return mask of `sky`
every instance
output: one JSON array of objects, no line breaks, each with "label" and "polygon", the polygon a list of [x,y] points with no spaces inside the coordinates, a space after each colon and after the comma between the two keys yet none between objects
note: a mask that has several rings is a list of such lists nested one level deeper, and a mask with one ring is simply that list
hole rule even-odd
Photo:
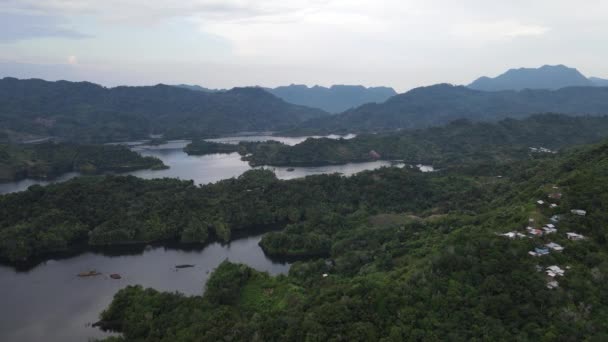
[{"label": "sky", "polygon": [[511,68],[561,64],[578,68],[584,75],[608,78],[608,1],[600,0],[571,1],[555,0],[423,0],[51,0],[0,0],[0,77],[85,80],[108,86],[188,83],[214,88],[255,85],[271,87],[295,83],[308,85],[359,84],[370,86],[390,86],[401,92],[415,87],[440,83],[467,84],[481,75],[495,76]]}]

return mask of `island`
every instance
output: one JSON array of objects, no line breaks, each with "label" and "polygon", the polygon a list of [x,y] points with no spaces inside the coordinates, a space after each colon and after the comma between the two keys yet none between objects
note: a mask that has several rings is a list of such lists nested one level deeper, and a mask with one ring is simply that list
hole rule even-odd
[{"label": "island", "polygon": [[160,159],[153,157],[145,157],[121,145],[83,145],[67,143],[56,143],[32,144],[28,145],[0,144],[0,182],[9,182],[27,178],[38,179],[52,179],[68,172],[78,172],[84,174],[117,173],[127,172],[142,169],[163,169],[168,167]]}]

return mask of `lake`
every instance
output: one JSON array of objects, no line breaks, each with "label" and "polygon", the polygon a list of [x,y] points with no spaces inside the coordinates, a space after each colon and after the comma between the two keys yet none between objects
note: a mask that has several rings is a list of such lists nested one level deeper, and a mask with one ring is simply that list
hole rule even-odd
[{"label": "lake", "polygon": [[[237,239],[228,244],[213,243],[197,250],[172,249],[164,246],[138,250],[131,247],[128,252],[110,254],[88,251],[72,257],[47,261],[27,271],[17,271],[9,266],[0,266],[0,302],[5,310],[0,310],[0,341],[84,341],[109,335],[89,325],[97,320],[99,313],[109,305],[114,294],[120,289],[128,285],[137,284],[163,291],[177,291],[190,295],[200,295],[211,271],[225,259],[246,264],[258,270],[276,274],[288,272],[290,264],[273,261],[266,257],[258,245],[261,235]],[[145,155],[158,157],[171,168],[164,170],[141,170],[128,173],[145,179],[168,177],[192,180],[197,184],[206,184],[233,177],[237,177],[251,168],[237,153],[189,156],[181,150],[190,141],[180,140],[156,146],[135,142],[128,144],[133,150]],[[279,179],[289,179],[318,174],[339,172],[346,175],[387,166],[402,167],[406,164],[386,161],[314,167],[295,167],[293,171],[287,171],[288,167],[271,167]],[[44,185],[67,180],[79,175],[71,172],[53,181],[24,180],[17,182],[0,184],[0,193],[21,191],[34,184]],[[237,143],[241,141],[260,141],[272,139],[292,145],[303,141],[308,137],[274,137],[267,135],[246,136],[222,138],[211,140],[227,143]],[[96,277],[80,278],[75,274],[95,270],[104,274]],[[180,264],[196,264],[194,268],[176,270],[174,266]],[[123,278],[117,281],[108,277],[112,273],[119,273]],[[418,165],[419,170],[432,172],[432,167]]]},{"label": "lake", "polygon": [[[171,168],[164,170],[140,170],[127,173],[145,179],[162,178],[166,177],[187,180],[192,180],[197,184],[207,184],[238,176],[251,168],[248,163],[241,160],[239,153],[225,154],[215,154],[199,156],[188,156],[182,149],[188,144],[189,140],[176,140],[158,146],[146,145],[143,141],[121,143],[146,156],[155,156]],[[346,175],[351,175],[362,171],[375,169],[386,166],[394,166],[391,161],[375,161],[374,162],[354,163],[316,167],[295,167],[293,171],[287,171],[288,167],[271,167],[279,179],[291,179],[311,175],[337,172]],[[208,140],[218,142],[235,144],[241,141],[259,141],[276,140],[291,145],[297,144],[308,138],[319,138],[318,136],[308,137],[279,137],[267,135],[251,135],[245,136],[228,137]],[[67,180],[80,175],[77,173],[69,173],[51,181],[44,181],[29,179],[13,182],[0,184],[0,194],[22,191],[35,184],[45,185]],[[350,139],[356,135],[349,134],[345,136],[331,135],[326,137],[335,139],[340,138]]]},{"label": "lake", "polygon": [[[89,325],[98,320],[99,313],[109,305],[114,294],[124,286],[137,284],[165,291],[177,291],[190,295],[200,295],[211,272],[225,259],[246,264],[258,270],[266,271],[274,275],[288,272],[290,264],[275,262],[266,257],[258,245],[261,235],[234,240],[228,244],[213,243],[203,248],[193,250],[173,249],[162,247],[130,250],[130,254],[105,255],[100,253],[88,252],[69,258],[57,260],[50,260],[28,271],[20,272],[9,266],[0,266],[0,302],[3,308],[0,312],[0,341],[86,341],[90,338],[107,336],[109,334]],[[90,270],[101,272],[101,276],[81,278],[75,275]],[[175,269],[176,264],[195,264],[193,268]],[[108,277],[113,273],[119,273],[123,279],[115,280]]]}]

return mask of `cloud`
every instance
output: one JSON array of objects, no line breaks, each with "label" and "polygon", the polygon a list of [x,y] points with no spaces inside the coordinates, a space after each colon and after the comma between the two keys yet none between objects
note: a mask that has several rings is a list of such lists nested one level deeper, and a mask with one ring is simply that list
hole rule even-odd
[{"label": "cloud", "polygon": [[62,26],[60,20],[54,17],[39,15],[22,14],[12,13],[0,13],[0,43],[14,42],[24,40],[39,38],[58,37],[72,39],[86,38],[88,36],[73,29]]},{"label": "cloud", "polygon": [[474,39],[482,41],[494,40],[511,39],[522,37],[528,37],[541,36],[548,32],[550,28],[545,26],[532,24],[525,24],[515,21],[500,21],[496,22],[475,22],[456,25],[453,30],[452,33],[456,36],[469,39]]}]

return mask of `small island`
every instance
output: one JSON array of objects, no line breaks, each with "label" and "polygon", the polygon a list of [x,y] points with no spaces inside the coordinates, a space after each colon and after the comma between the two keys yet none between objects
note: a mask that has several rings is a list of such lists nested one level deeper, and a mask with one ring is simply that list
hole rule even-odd
[{"label": "small island", "polygon": [[184,152],[185,152],[189,155],[195,155],[218,154],[228,154],[236,152],[239,152],[239,145],[222,143],[211,142],[204,140],[194,140],[184,148]]},{"label": "small island", "polygon": [[0,182],[10,182],[27,178],[48,180],[69,172],[77,172],[85,174],[120,173],[143,169],[159,170],[168,168],[160,159],[148,156],[143,156],[122,145],[83,145],[67,143],[46,143],[42,144],[20,145],[0,145]]}]

